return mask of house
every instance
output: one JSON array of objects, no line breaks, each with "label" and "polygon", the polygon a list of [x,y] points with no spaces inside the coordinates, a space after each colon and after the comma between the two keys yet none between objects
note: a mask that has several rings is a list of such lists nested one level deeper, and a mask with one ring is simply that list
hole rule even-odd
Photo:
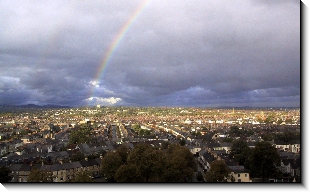
[{"label": "house", "polygon": [[231,175],[234,179],[233,178],[234,182],[251,182],[249,170],[245,169],[244,166],[228,166],[228,167],[231,171]]},{"label": "house", "polygon": [[219,150],[222,151],[220,150],[225,150],[226,153],[229,154],[232,146],[234,144],[229,142],[224,142],[222,143],[215,143],[211,144],[211,143],[208,145],[211,150],[215,151]]},{"label": "house", "polygon": [[278,149],[284,151],[289,151],[290,149],[290,144],[284,143],[286,142],[278,141],[274,141],[274,144],[273,144],[277,150]]},{"label": "house", "polygon": [[282,173],[290,177],[300,177],[300,156],[296,159],[292,159],[286,158],[282,156],[281,161],[281,166],[280,166]]},{"label": "house", "polygon": [[210,166],[211,163],[217,159],[212,155],[210,151],[207,151],[205,148],[203,151],[202,149],[199,153],[198,161],[199,163],[202,167],[204,171],[208,171],[211,167]]},{"label": "house", "polygon": [[27,164],[13,164],[9,167],[11,171],[11,174],[12,178],[11,182],[27,182],[27,179],[31,170],[32,166],[33,165]]},{"label": "house", "polygon": [[0,146],[0,155],[2,156],[6,154],[7,153],[7,149],[5,144],[3,143],[1,143]]},{"label": "house", "polygon": [[189,145],[185,147],[188,148],[193,155],[194,153],[194,155],[198,153],[201,149],[201,148],[202,147],[193,145]]},{"label": "house", "polygon": [[290,145],[290,149],[289,150],[294,153],[300,153],[300,140],[296,140],[292,141]]}]

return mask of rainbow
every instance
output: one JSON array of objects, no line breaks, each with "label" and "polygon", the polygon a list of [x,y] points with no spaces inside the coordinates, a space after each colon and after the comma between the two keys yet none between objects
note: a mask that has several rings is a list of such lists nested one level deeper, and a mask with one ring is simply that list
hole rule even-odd
[{"label": "rainbow", "polygon": [[[121,28],[117,34],[115,36],[113,40],[110,44],[107,51],[106,51],[102,61],[99,67],[96,71],[96,73],[94,77],[94,81],[92,81],[98,83],[100,79],[105,69],[106,69],[113,54],[117,48],[121,41],[124,37],[130,27],[148,4],[149,4],[151,0],[147,0],[145,1],[144,1],[139,5],[131,16],[128,20]],[[96,86],[94,83],[91,89],[90,94],[88,98],[90,98],[93,96]]]}]

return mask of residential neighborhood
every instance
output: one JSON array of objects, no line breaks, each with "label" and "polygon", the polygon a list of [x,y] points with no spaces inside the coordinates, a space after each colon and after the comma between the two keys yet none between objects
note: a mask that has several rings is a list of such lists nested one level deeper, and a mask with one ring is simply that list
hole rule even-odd
[{"label": "residential neighborhood", "polygon": [[[195,160],[196,167],[192,178],[185,181],[190,182],[209,182],[210,174],[214,172],[215,162],[222,162],[225,166],[229,173],[229,177],[225,177],[226,182],[301,182],[300,109],[279,108],[275,109],[269,108],[256,109],[236,108],[211,109],[207,108],[172,108],[164,107],[160,108],[150,107],[110,107],[94,106],[96,107],[72,108],[54,108],[50,109],[38,108],[23,108],[0,113],[0,151],[1,157],[0,166],[10,169],[10,182],[29,182],[32,170],[38,170],[45,171],[51,174],[52,182],[73,182],[79,173],[86,171],[92,182],[110,182],[102,170],[102,163],[106,154],[113,153],[121,146],[125,146],[128,151],[132,151],[141,143],[146,144],[159,151],[165,151],[169,149],[169,145],[179,145],[189,150]],[[251,174],[251,166],[248,160],[242,160],[236,152],[236,145],[237,141],[244,143],[247,150],[253,150],[259,146],[257,143],[266,143],[274,149],[280,160],[276,170],[279,170],[279,176],[269,177],[261,177]],[[266,161],[262,166],[267,167],[272,161]],[[203,179],[199,179],[198,175],[202,175]]]}]

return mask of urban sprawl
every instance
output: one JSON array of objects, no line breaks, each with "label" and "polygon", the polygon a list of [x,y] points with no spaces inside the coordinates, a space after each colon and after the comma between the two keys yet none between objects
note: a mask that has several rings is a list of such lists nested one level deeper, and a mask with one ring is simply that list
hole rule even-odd
[{"label": "urban sprawl", "polygon": [[0,113],[0,124],[1,182],[297,182],[301,182],[300,143],[300,108],[205,108],[167,107],[110,107],[97,105],[93,107],[68,108],[46,108],[18,107]]}]

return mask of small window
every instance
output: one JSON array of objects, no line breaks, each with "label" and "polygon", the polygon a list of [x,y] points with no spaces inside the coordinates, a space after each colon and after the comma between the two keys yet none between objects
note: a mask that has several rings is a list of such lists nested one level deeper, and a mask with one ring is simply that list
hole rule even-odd
[{"label": "small window", "polygon": [[247,174],[245,174],[245,177],[247,177]]},{"label": "small window", "polygon": [[240,177],[240,174],[238,174],[238,177]]}]

